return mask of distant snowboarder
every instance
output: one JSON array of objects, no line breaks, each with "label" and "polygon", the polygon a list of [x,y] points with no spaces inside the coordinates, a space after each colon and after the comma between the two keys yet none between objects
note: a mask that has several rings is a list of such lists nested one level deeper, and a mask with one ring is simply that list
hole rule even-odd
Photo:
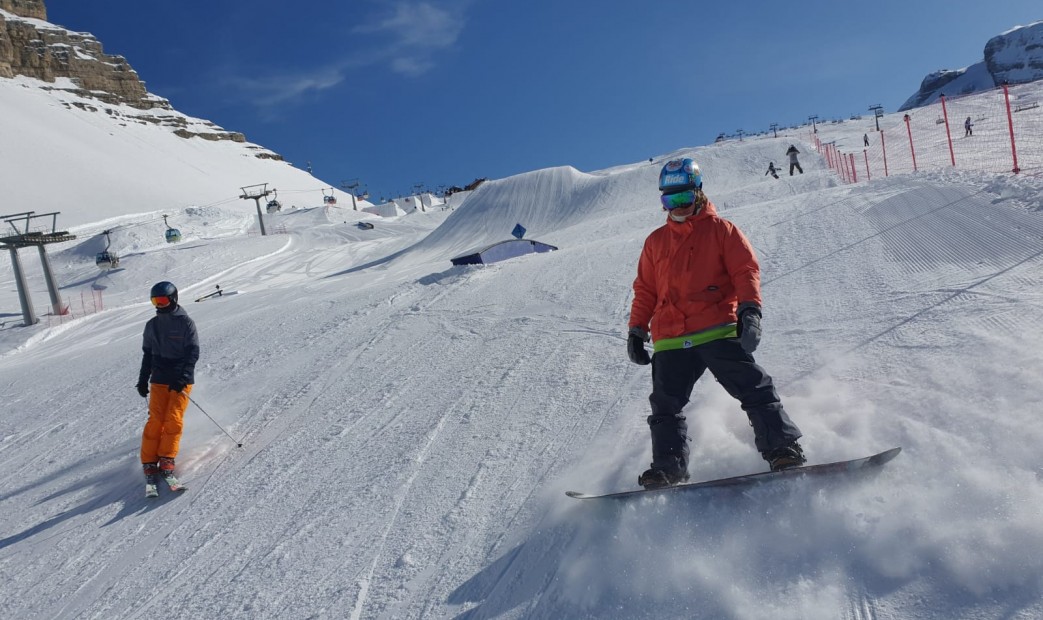
[{"label": "distant snowboarder", "polygon": [[866,134],[865,132],[863,137],[864,141],[864,146],[867,147],[871,144],[870,143],[867,132]]},{"label": "distant snowboarder", "polygon": [[798,160],[798,156],[799,152],[794,145],[791,144],[785,154],[788,156],[790,165],[789,170],[789,175],[793,176],[794,169],[798,170],[803,175],[803,171]]},{"label": "distant snowboarder", "polygon": [[142,434],[140,457],[146,478],[146,497],[156,497],[158,477],[162,476],[174,491],[184,489],[174,475],[175,462],[183,429],[183,415],[189,404],[189,395],[194,383],[194,369],[199,357],[198,335],[195,324],[178,302],[178,289],[170,282],[163,281],[154,285],[149,293],[157,314],[146,323],[143,334],[143,353],[136,390],[143,397],[148,397],[152,387],[149,403],[149,417]]},{"label": "distant snowboarder", "polygon": [[972,136],[973,132],[972,128],[973,126],[971,117],[967,117],[964,124],[965,130],[965,137]]},{"label": "distant snowboarder", "polygon": [[777,170],[775,167],[773,162],[769,162],[769,166],[765,175],[769,174],[776,179],[778,179]]}]

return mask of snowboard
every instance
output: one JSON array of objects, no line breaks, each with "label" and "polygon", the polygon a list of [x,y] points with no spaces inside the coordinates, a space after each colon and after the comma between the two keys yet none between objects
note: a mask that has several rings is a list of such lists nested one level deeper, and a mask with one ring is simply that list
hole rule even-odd
[{"label": "snowboard", "polygon": [[896,457],[901,450],[900,446],[871,456],[831,463],[800,466],[776,472],[762,472],[707,481],[685,483],[654,489],[641,489],[601,494],[590,494],[573,491],[566,491],[567,496],[578,499],[622,499],[645,495],[714,488],[750,486],[763,482],[780,479],[840,473],[851,473],[881,466]]}]

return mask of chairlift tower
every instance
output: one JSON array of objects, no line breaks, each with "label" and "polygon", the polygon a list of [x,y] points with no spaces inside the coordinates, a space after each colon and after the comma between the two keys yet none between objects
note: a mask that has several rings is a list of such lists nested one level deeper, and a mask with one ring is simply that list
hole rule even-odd
[{"label": "chairlift tower", "polygon": [[[32,304],[24,273],[16,250],[23,247],[36,246],[40,255],[53,313],[57,315],[64,314],[67,309],[61,300],[56,280],[53,274],[46,252],[46,244],[65,242],[76,239],[75,235],[71,235],[65,231],[57,231],[56,219],[59,212],[40,214],[31,211],[9,215],[0,215],[0,217],[14,229],[15,235],[0,237],[0,247],[10,250],[18,294],[23,316],[23,326],[31,326],[38,322]],[[51,232],[31,231],[31,220],[50,216],[52,220]],[[24,220],[23,228],[19,229],[18,224]]]},{"label": "chairlift tower", "polygon": [[777,133],[778,123],[770,123],[770,128],[773,132],[773,137],[777,139]]},{"label": "chairlift tower", "polygon": [[350,185],[347,181],[342,181],[341,184],[342,189],[346,190],[351,195],[353,206],[353,210],[357,210],[357,204],[356,200],[355,191],[360,185],[359,181],[356,177]]},{"label": "chairlift tower", "polygon": [[241,187],[242,193],[240,198],[245,200],[250,199],[255,201],[256,210],[261,233],[262,236],[266,236],[263,215],[260,206],[260,200],[271,194],[274,190],[267,190],[267,183]]},{"label": "chairlift tower", "polygon": [[883,114],[881,105],[877,104],[871,105],[868,109],[874,112],[875,121],[876,125],[876,131],[879,132],[880,130],[879,123],[879,119]]}]

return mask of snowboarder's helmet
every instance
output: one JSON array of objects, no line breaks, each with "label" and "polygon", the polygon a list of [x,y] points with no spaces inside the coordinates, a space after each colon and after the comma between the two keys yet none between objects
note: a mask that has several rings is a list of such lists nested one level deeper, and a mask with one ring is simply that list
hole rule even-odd
[{"label": "snowboarder's helmet", "polygon": [[150,299],[153,305],[157,308],[166,308],[177,304],[178,298],[178,291],[175,285],[168,281],[163,281],[153,285],[150,291]]},{"label": "snowboarder's helmet", "polygon": [[659,190],[666,195],[703,188],[700,167],[690,158],[669,161],[663,168],[659,177]]}]

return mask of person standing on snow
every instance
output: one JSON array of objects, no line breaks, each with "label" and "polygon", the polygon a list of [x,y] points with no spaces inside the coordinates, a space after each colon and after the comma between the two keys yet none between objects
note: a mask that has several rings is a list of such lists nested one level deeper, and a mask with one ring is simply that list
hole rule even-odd
[{"label": "person standing on snow", "polygon": [[769,166],[765,175],[765,176],[769,174],[776,179],[778,179],[777,170],[774,166],[774,162],[769,162]]},{"label": "person standing on snow", "polygon": [[798,161],[798,156],[799,152],[794,145],[791,144],[785,154],[788,156],[790,165],[789,170],[789,175],[793,176],[794,167],[803,175],[803,171]]},{"label": "person standing on snow", "polygon": [[[689,158],[667,162],[660,174],[661,203],[668,214],[666,223],[647,237],[639,261],[630,318],[627,346],[629,359],[639,365],[652,365],[651,415],[647,419],[651,433],[653,459],[649,469],[639,475],[639,484],[648,490],[687,481],[689,453],[686,417],[681,414],[697,381],[708,369],[731,396],[739,400],[754,429],[755,445],[773,472],[797,466],[807,461],[798,440],[802,435],[783,408],[770,376],[756,363],[752,355],[761,339],[760,267],[748,240],[734,224],[720,217],[703,191],[700,168]],[[654,340],[654,354],[650,357],[643,344]]]},{"label": "person standing on snow", "polygon": [[966,118],[964,125],[965,129],[965,137],[972,136],[973,132],[972,128],[973,126],[971,117],[970,116]]},{"label": "person standing on snow", "polygon": [[146,323],[143,334],[143,355],[136,389],[142,397],[148,397],[151,380],[151,398],[149,402],[149,417],[143,430],[140,455],[147,481],[155,485],[156,475],[172,476],[183,429],[183,415],[189,404],[189,396],[194,383],[194,369],[199,357],[199,347],[196,326],[185,310],[178,303],[178,290],[172,283],[164,281],[154,285],[149,293],[157,314]]}]

